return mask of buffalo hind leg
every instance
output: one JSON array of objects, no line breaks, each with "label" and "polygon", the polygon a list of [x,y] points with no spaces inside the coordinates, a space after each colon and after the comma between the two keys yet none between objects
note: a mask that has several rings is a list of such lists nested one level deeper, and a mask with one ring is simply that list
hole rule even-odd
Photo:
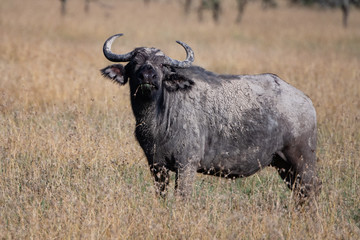
[{"label": "buffalo hind leg", "polygon": [[316,172],[316,159],[315,152],[308,149],[306,149],[310,151],[303,151],[301,147],[299,148],[294,147],[292,148],[288,148],[282,151],[284,156],[282,157],[278,154],[274,155],[272,164],[271,165],[275,167],[282,178],[290,189],[294,190],[300,204],[313,197],[319,192],[321,183],[317,177]]},{"label": "buffalo hind leg", "polygon": [[[321,186],[321,181],[317,178],[316,161],[316,157],[315,148],[312,149],[305,141],[303,143],[283,150],[283,152],[287,160],[291,164],[296,176],[294,189],[299,196],[301,200],[305,200],[313,197],[319,193]],[[314,142],[313,146],[317,146]]]},{"label": "buffalo hind leg", "polygon": [[157,195],[159,195],[164,198],[166,197],[167,189],[167,187],[169,183],[169,170],[164,167],[156,168],[158,167],[151,167],[150,169],[155,181],[155,187]]},{"label": "buffalo hind leg", "polygon": [[286,184],[290,189],[293,189],[295,181],[295,175],[294,170],[291,164],[282,158],[279,154],[275,154],[272,161],[271,166],[275,167],[279,174]]}]

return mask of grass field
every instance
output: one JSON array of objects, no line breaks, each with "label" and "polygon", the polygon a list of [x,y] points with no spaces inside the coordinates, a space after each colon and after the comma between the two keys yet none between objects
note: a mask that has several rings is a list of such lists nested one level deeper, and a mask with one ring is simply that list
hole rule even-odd
[{"label": "grass field", "polygon": [[[220,23],[215,25],[212,21],[198,22],[195,13],[185,17],[178,2],[157,1],[145,7],[141,0],[103,0],[107,5],[93,4],[88,15],[83,12],[83,1],[69,0],[68,15],[61,17],[59,1],[37,0],[0,0],[0,239],[319,239],[360,239],[360,15],[360,11],[352,9],[347,30],[342,28],[340,11],[325,11],[288,7],[284,3],[274,10],[263,11],[257,2],[248,5],[241,25],[234,24],[236,15],[233,1],[226,1]],[[197,175],[193,197],[187,205],[175,200],[171,184],[168,200],[162,201],[155,196],[152,179],[144,156],[133,135],[134,123],[129,101],[128,86],[119,87],[101,77],[99,70],[110,63],[102,55],[102,44],[107,37],[118,32],[126,33],[124,37],[115,42],[113,50],[117,52],[129,51],[138,46],[156,46],[173,58],[184,59],[184,50],[174,42],[181,39],[195,50],[195,64],[216,72],[238,74],[275,73],[310,96],[318,112],[318,143],[319,175],[323,182],[322,191],[313,210],[299,209],[295,207],[289,191],[274,169],[268,168],[250,177],[233,181],[212,177]],[[204,18],[211,20],[209,13]]]}]

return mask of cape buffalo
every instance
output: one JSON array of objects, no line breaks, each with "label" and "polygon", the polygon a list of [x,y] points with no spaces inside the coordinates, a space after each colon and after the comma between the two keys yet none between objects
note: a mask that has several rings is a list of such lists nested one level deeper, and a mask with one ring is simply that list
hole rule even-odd
[{"label": "cape buffalo", "polygon": [[110,65],[100,71],[104,76],[124,86],[129,80],[130,88],[131,105],[136,120],[135,135],[145,154],[154,177],[157,192],[164,197],[169,180],[169,171],[173,171],[177,174],[175,187],[181,196],[188,197],[191,192],[196,172],[230,178],[247,177],[267,166],[274,166],[289,188],[296,190],[296,195],[302,198],[312,195],[319,188],[320,182],[316,175],[316,113],[311,100],[302,92],[287,83],[274,74],[246,75],[220,75],[192,65],[194,54],[191,48],[185,43],[177,41],[186,51],[188,57],[182,62],[166,56],[160,49],[141,47],[125,54],[116,54],[111,51],[112,42],[123,34],[118,34],[109,38],[104,44],[103,51],[106,58],[113,62],[128,62],[126,66],[119,64]]}]

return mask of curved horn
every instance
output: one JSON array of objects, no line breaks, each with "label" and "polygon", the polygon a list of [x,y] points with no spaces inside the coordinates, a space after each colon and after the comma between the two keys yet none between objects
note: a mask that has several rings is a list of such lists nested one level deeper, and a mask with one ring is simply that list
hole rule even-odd
[{"label": "curved horn", "polygon": [[175,67],[184,68],[191,66],[191,65],[194,60],[194,53],[190,46],[189,46],[183,42],[179,41],[175,41],[179,44],[184,47],[185,50],[187,55],[185,60],[183,61],[181,61],[175,60],[167,56],[166,57],[167,61],[167,65]]},{"label": "curved horn", "polygon": [[117,38],[124,35],[122,34],[117,34],[108,38],[105,42],[103,46],[103,52],[106,58],[111,61],[114,62],[128,62],[132,56],[133,55],[133,51],[130,52],[125,54],[115,54],[111,52],[111,48],[112,44],[116,38]]}]

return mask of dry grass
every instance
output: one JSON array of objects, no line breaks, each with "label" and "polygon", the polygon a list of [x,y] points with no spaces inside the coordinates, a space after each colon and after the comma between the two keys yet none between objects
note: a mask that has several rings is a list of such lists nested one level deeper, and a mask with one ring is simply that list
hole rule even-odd
[{"label": "dry grass", "polygon": [[[360,239],[360,129],[360,12],[355,10],[351,12],[348,30],[342,29],[340,12],[281,7],[270,11],[262,11],[258,4],[249,4],[241,25],[234,25],[235,14],[232,1],[227,3],[221,23],[217,25],[211,22],[197,23],[195,13],[185,19],[177,2],[167,3],[160,1],[144,8],[142,1],[105,1],[113,7],[107,9],[92,4],[89,16],[83,13],[83,1],[69,1],[69,13],[65,18],[60,17],[59,1],[38,0],[34,1],[2,0],[0,7],[0,96],[0,239],[217,239]],[[183,50],[174,41],[183,40],[195,49],[196,64],[220,73],[251,73],[274,72],[312,97],[318,112],[319,133],[318,142],[319,174],[323,181],[323,189],[314,211],[294,209],[290,194],[273,169],[269,168],[251,177],[232,181],[198,175],[193,198],[188,204],[175,202],[172,190],[167,202],[155,198],[152,181],[145,159],[133,136],[133,119],[128,98],[128,87],[121,88],[103,79],[97,70],[109,64],[102,55],[102,44],[107,37],[120,31],[126,34],[115,46],[120,51],[128,51],[137,46],[156,46],[175,58],[184,58]]]}]

